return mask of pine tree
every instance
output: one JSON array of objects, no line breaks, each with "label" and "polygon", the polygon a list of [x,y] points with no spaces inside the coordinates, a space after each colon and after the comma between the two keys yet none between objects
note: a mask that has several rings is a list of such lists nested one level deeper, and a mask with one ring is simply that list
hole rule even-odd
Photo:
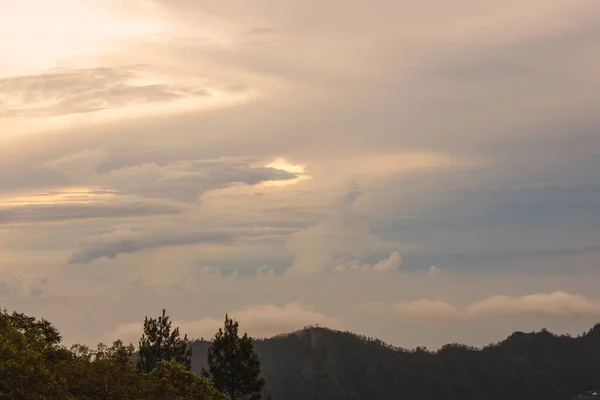
[{"label": "pine tree", "polygon": [[188,370],[191,368],[191,348],[189,345],[187,335],[182,338],[180,336],[179,328],[171,329],[172,321],[165,315],[166,311],[163,308],[162,315],[157,319],[145,317],[144,326],[144,332],[139,342],[139,359],[137,365],[139,371],[149,373],[155,368],[159,361],[174,361],[180,364]]},{"label": "pine tree", "polygon": [[233,400],[260,400],[261,392],[265,382],[260,376],[260,362],[255,352],[253,343],[246,333],[240,338],[238,333],[239,323],[226,315],[224,329],[220,328],[216,334],[212,345],[208,352],[208,361],[209,371],[203,370],[203,375],[211,378],[216,388],[228,395]]}]

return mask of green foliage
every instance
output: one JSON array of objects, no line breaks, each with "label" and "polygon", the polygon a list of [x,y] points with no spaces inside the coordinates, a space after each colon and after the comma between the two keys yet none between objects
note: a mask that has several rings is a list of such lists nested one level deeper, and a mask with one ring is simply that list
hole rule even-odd
[{"label": "green foliage", "polygon": [[172,323],[163,308],[162,315],[156,319],[146,317],[144,323],[144,332],[139,342],[139,359],[137,365],[140,371],[148,373],[152,371],[160,361],[174,361],[179,363],[189,370],[191,366],[191,349],[189,345],[187,335],[182,338],[180,336],[179,328],[172,329]]},{"label": "green foliage", "polygon": [[66,353],[57,347],[60,340],[60,336],[54,327],[46,321],[39,321],[14,312],[11,316],[3,310],[0,314],[0,399],[25,400],[34,400],[51,398],[58,399],[68,398],[64,385],[64,381],[54,373],[53,368]]},{"label": "green foliage", "polygon": [[76,345],[71,348],[71,359],[62,365],[62,373],[68,383],[69,392],[77,399],[139,399],[143,388],[143,377],[137,370],[131,359],[134,349],[132,345],[126,346],[120,341],[116,341],[109,347],[100,343],[95,350],[82,345]]},{"label": "green foliage", "polygon": [[153,397],[157,399],[172,400],[195,400],[199,399],[212,400],[227,400],[227,398],[213,386],[212,382],[205,378],[197,376],[186,369],[179,363],[172,361],[160,361],[149,375],[149,383],[148,388]]},{"label": "green foliage", "polygon": [[135,349],[132,344],[126,346],[120,341],[114,342],[110,347],[100,343],[95,350],[79,344],[67,349],[61,345],[59,332],[47,321],[37,319],[20,314],[3,311],[0,314],[0,399],[13,400],[226,400],[225,396],[216,389],[209,380],[193,375],[179,360],[165,361],[159,360],[151,373],[139,372],[133,359]]},{"label": "green foliage", "polygon": [[265,383],[264,379],[260,377],[260,362],[255,352],[252,340],[245,334],[240,338],[238,333],[239,323],[226,315],[224,326],[216,334],[212,345],[208,351],[208,371],[203,370],[203,375],[211,378],[218,389],[229,396],[233,400],[260,400],[262,389]]}]

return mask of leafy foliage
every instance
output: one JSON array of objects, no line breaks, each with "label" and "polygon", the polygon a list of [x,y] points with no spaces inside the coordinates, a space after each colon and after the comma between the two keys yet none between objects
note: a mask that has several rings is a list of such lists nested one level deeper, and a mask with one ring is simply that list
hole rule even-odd
[{"label": "leafy foliage", "polygon": [[187,335],[182,338],[180,336],[179,328],[172,329],[172,323],[163,308],[162,315],[156,319],[146,317],[144,323],[144,333],[139,342],[139,352],[138,369],[143,372],[149,373],[155,368],[160,361],[174,361],[179,363],[189,370],[191,366],[191,349],[189,345]]},{"label": "leafy foliage", "polygon": [[215,388],[210,381],[193,374],[180,361],[158,361],[151,373],[139,372],[133,360],[135,348],[131,345],[126,346],[120,341],[114,342],[110,347],[100,343],[95,350],[83,345],[76,345],[68,349],[61,345],[60,333],[47,321],[40,320],[20,314],[3,311],[0,314],[0,399],[15,400],[191,400],[226,400],[226,397]]},{"label": "leafy foliage", "polygon": [[211,377],[216,387],[224,393],[228,394],[232,400],[259,400],[261,396],[261,391],[264,384],[264,379],[260,377],[260,362],[255,352],[253,343],[246,333],[239,338],[239,323],[226,315],[225,319],[224,328],[220,328],[216,335],[207,355],[209,369],[202,372],[205,377]]},{"label": "leafy foliage", "polygon": [[[39,321],[19,313],[8,314],[5,310],[0,312],[0,399],[33,400],[51,398],[59,399],[64,398],[64,381],[53,373],[54,368],[67,353],[58,347],[60,336],[55,328],[48,322],[44,320]],[[35,392],[31,391],[32,386],[36,388]]]},{"label": "leafy foliage", "polygon": [[186,369],[179,363],[172,361],[160,361],[155,368],[150,374],[150,391],[156,398],[168,400],[207,399],[221,399],[226,400],[226,397],[214,387],[210,381],[206,378],[197,376]]}]

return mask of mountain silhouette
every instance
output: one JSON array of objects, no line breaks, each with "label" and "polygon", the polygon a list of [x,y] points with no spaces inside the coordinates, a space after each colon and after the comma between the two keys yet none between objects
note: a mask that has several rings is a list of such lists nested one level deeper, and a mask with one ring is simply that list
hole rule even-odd
[{"label": "mountain silhouette", "polygon": [[[530,333],[516,332],[503,341],[480,349],[456,344],[447,345],[434,352],[421,348],[407,350],[390,346],[378,340],[359,335],[317,327],[310,327],[293,333],[255,341],[256,351],[261,361],[262,373],[266,380],[264,395],[270,395],[276,400],[383,400],[396,399],[419,400],[567,400],[587,391],[600,388],[600,323],[586,333],[577,337],[553,334],[545,330]],[[201,340],[193,342],[192,372],[199,373],[206,365],[206,354],[211,342]]]}]

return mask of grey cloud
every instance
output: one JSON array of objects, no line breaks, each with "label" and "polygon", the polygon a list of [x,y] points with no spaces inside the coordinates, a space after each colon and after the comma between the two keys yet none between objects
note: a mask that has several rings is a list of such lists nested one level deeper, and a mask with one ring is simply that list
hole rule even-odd
[{"label": "grey cloud", "polygon": [[137,85],[132,81],[141,75],[133,69],[104,67],[87,69],[54,69],[38,75],[19,76],[0,79],[0,117],[28,117],[51,116],[79,113],[85,113],[124,106],[128,104],[161,102],[186,97],[193,97],[210,95],[206,89],[192,86],[164,84]]},{"label": "grey cloud", "polygon": [[87,264],[97,259],[106,258],[114,259],[118,254],[133,253],[148,249],[165,247],[207,243],[227,243],[245,238],[252,240],[267,238],[272,234],[287,235],[293,232],[288,229],[268,228],[236,228],[216,230],[195,230],[179,227],[177,231],[173,228],[132,230],[128,228],[121,228],[104,235],[83,238],[79,244],[78,249],[69,256],[68,264]]},{"label": "grey cloud", "polygon": [[156,232],[134,231],[127,229],[121,229],[102,236],[84,238],[79,245],[77,250],[68,259],[68,264],[87,264],[97,259],[105,257],[110,258],[115,258],[118,254],[125,253],[131,253],[151,248],[200,243],[213,243],[218,242],[229,241],[234,237],[230,233],[224,232]]},{"label": "grey cloud", "polygon": [[248,158],[226,158],[183,161],[179,161],[161,164],[153,162],[126,166],[110,167],[111,157],[103,151],[82,151],[84,152],[69,155],[45,164],[46,167],[62,173],[74,184],[88,185],[93,184],[101,185],[106,188],[115,189],[122,193],[128,193],[150,198],[162,198],[191,203],[197,201],[199,196],[206,191],[225,187],[237,183],[252,185],[271,180],[285,180],[297,178],[295,174],[280,170],[252,165],[253,160]]},{"label": "grey cloud", "polygon": [[56,222],[72,220],[102,218],[125,218],[147,216],[180,214],[189,210],[187,206],[180,204],[164,201],[150,201],[137,200],[133,201],[118,201],[107,203],[69,203],[10,205],[0,206],[0,225],[7,224],[46,222]]}]

